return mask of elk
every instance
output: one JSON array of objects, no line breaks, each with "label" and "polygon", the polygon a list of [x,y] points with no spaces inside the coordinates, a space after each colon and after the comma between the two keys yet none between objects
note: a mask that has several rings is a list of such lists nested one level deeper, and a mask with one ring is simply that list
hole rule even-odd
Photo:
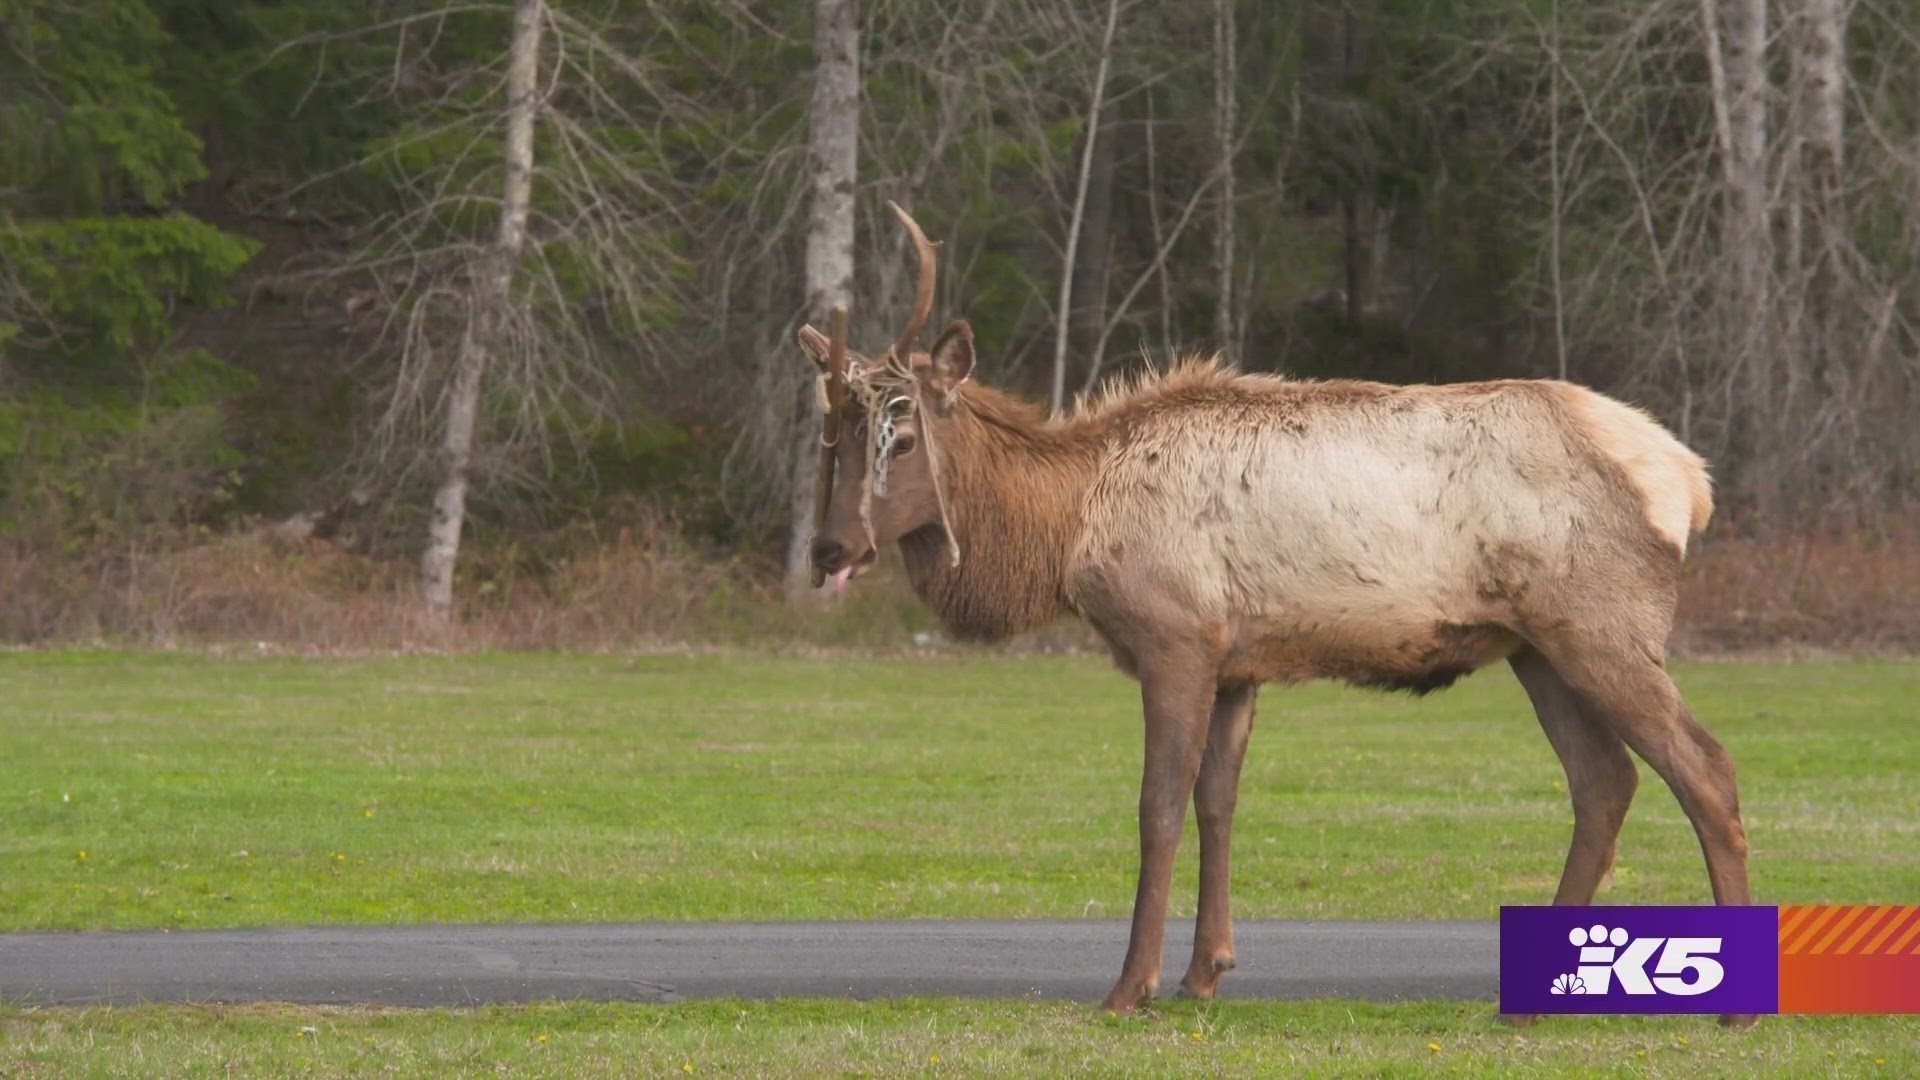
[{"label": "elk", "polygon": [[897,543],[914,590],[955,634],[998,640],[1071,613],[1091,625],[1141,692],[1145,724],[1138,881],[1126,959],[1104,1006],[1130,1012],[1157,993],[1171,874],[1188,800],[1197,812],[1200,859],[1197,929],[1182,992],[1207,999],[1236,962],[1229,906],[1229,849],[1239,778],[1261,685],[1324,678],[1424,695],[1499,660],[1511,665],[1565,771],[1575,821],[1555,904],[1588,905],[1609,869],[1638,777],[1629,749],[1667,782],[1697,833],[1716,903],[1749,904],[1745,838],[1731,758],[1685,706],[1664,665],[1684,551],[1713,510],[1705,463],[1644,412],[1580,386],[1545,379],[1409,386],[1240,374],[1213,359],[1192,359],[1115,384],[1062,419],[972,380],[975,341],[966,321],[951,322],[927,353],[914,349],[933,299],[936,252],[909,214],[893,206],[919,252],[919,301],[903,335],[877,359],[846,350],[844,309],[835,310],[832,338],[803,325],[798,342],[819,368],[825,425],[813,557],[817,582],[838,590],[875,563],[880,544]]}]

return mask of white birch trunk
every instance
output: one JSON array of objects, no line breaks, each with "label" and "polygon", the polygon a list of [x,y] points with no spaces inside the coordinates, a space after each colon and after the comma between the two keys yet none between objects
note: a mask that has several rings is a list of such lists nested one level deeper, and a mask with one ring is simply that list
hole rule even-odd
[{"label": "white birch trunk", "polygon": [[1775,371],[1769,289],[1772,268],[1766,144],[1768,79],[1765,52],[1768,29],[1767,0],[1699,0],[1725,191],[1721,223],[1721,251],[1724,270],[1724,339],[1733,449],[1750,471],[1746,485],[1763,504],[1771,501],[1773,467],[1760,456],[1774,412]]},{"label": "white birch trunk", "polygon": [[494,249],[479,270],[449,396],[441,447],[441,477],[434,496],[427,546],[421,564],[423,596],[430,615],[445,622],[452,616],[454,572],[463,531],[480,399],[495,338],[507,315],[515,269],[525,247],[533,168],[533,133],[538,106],[538,54],[546,13],[544,0],[517,0],[509,49],[504,157],[505,178],[501,213]]},{"label": "white birch trunk", "polygon": [[[1849,4],[1844,0],[1802,0],[1793,47],[1795,144],[1802,175],[1803,215],[1810,232],[1799,269],[1807,291],[1813,334],[1835,332],[1836,301],[1841,290],[1848,227],[1841,188],[1844,171],[1845,97],[1847,83],[1845,43]],[[1830,349],[1840,343],[1827,341],[1821,345]]]},{"label": "white birch trunk", "polygon": [[[854,272],[854,208],[857,173],[860,89],[858,12],[856,0],[816,0],[814,33],[815,79],[810,105],[809,161],[811,204],[805,256],[805,282],[808,317],[815,326],[825,326],[830,308],[839,303],[851,307]],[[793,395],[795,415],[786,578],[791,595],[803,595],[810,586],[809,557],[819,437],[811,367],[784,357],[790,367],[806,374]]]},{"label": "white birch trunk", "polygon": [[1767,355],[1768,289],[1771,271],[1767,166],[1768,92],[1765,47],[1768,31],[1767,0],[1707,0],[1720,4],[1724,32],[1723,55],[1729,145],[1724,150],[1728,194],[1727,215],[1723,230],[1725,252],[1731,261],[1734,307],[1741,356],[1749,366],[1749,384],[1758,399],[1748,403],[1748,408],[1764,408],[1772,375],[1771,357]]}]

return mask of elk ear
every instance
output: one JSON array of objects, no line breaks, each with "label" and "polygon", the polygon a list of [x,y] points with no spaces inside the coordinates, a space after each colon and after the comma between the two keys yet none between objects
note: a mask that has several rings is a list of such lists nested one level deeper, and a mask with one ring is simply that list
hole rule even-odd
[{"label": "elk ear", "polygon": [[798,332],[798,342],[822,372],[826,370],[831,345],[828,338],[810,325],[803,323]]},{"label": "elk ear", "polygon": [[974,343],[970,326],[965,320],[957,320],[950,324],[935,343],[930,354],[930,363],[923,377],[930,387],[942,395],[949,394],[969,378],[975,362]]}]

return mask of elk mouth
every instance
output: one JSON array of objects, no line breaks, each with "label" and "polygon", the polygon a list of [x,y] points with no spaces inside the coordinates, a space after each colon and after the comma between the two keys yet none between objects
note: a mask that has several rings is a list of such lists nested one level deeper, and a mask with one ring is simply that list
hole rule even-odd
[{"label": "elk mouth", "polygon": [[829,592],[837,594],[845,590],[852,579],[862,575],[872,568],[877,561],[878,552],[870,548],[860,557],[843,565],[840,569],[826,576],[825,585]]}]

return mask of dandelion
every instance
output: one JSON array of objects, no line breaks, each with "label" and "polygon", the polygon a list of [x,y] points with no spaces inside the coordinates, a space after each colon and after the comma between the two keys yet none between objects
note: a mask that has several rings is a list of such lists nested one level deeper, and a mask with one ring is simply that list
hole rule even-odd
[{"label": "dandelion", "polygon": [[86,861],[88,857],[88,853],[84,848],[78,851],[76,856],[77,860],[82,862]]},{"label": "dandelion", "polygon": [[1442,1048],[1440,1044],[1436,1042],[1430,1042],[1426,1045],[1429,1051],[1436,1054],[1441,1052]]},{"label": "dandelion", "polygon": [[62,802],[68,804],[72,801],[70,793],[62,792]]},{"label": "dandelion", "polygon": [[1688,1039],[1683,1035],[1676,1035],[1676,1043],[1681,1046],[1685,1046],[1688,1045]]},{"label": "dandelion", "polygon": [[681,1068],[681,1072],[688,1074],[694,1074],[695,1068],[692,1062],[689,1061],[684,1063]]},{"label": "dandelion", "polygon": [[548,1034],[542,1033],[537,1036],[535,1041],[540,1044],[545,1044],[548,1040]]},{"label": "dandelion", "polygon": [[365,808],[363,816],[368,819],[372,819],[375,815],[375,812],[373,808]]},{"label": "dandelion", "polygon": [[1196,1030],[1191,1033],[1192,1040],[1197,1042],[1204,1041],[1204,1036],[1203,1032],[1199,1030]]},{"label": "dandelion", "polygon": [[930,1055],[929,1063],[933,1065],[938,1065],[941,1059],[937,1053]]}]

